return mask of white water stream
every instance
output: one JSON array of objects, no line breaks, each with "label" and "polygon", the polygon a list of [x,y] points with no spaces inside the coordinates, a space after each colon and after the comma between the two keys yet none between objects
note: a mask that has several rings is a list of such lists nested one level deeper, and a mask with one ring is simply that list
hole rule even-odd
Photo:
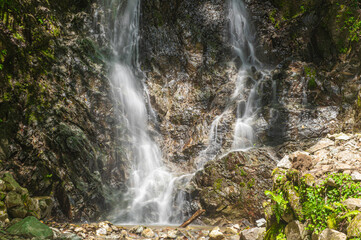
[{"label": "white water stream", "polygon": [[[177,213],[174,213],[174,204],[180,209],[185,200],[181,193],[175,193],[175,187],[177,182],[186,180],[190,175],[178,177],[173,176],[164,165],[160,149],[149,134],[148,122],[152,112],[144,82],[144,75],[140,70],[138,55],[140,0],[104,0],[103,7],[105,18],[103,24],[108,31],[115,57],[110,63],[111,69],[110,76],[115,98],[119,100],[123,113],[126,117],[127,127],[131,137],[129,149],[132,153],[132,166],[128,192],[124,194],[123,202],[120,206],[112,215],[112,220],[117,223],[138,224],[168,224]],[[231,103],[220,116],[216,117],[212,125],[207,149],[203,152],[204,158],[198,165],[198,169],[202,168],[205,162],[215,157],[222,145],[218,135],[218,125],[224,116],[232,113],[236,104],[237,112],[236,121],[234,127],[234,135],[232,150],[252,147],[255,139],[252,124],[258,108],[257,88],[261,80],[253,77],[254,69],[261,70],[262,65],[255,55],[254,34],[250,26],[246,10],[242,0],[228,0],[230,25],[231,41],[234,52],[241,64],[236,81],[236,87],[231,99]],[[252,88],[245,86],[252,81]]]},{"label": "white water stream", "polygon": [[136,224],[144,223],[147,224],[165,224],[169,222],[173,193],[173,187],[178,178],[174,177],[163,164],[161,151],[149,134],[148,123],[152,110],[150,106],[146,88],[144,84],[144,76],[140,69],[138,58],[138,53],[140,0],[109,0],[104,2],[103,10],[106,17],[104,23],[107,27],[115,57],[110,63],[111,69],[110,77],[115,98],[120,102],[120,107],[126,117],[128,131],[131,138],[129,150],[132,154],[132,165],[128,191],[123,198],[124,203],[112,214],[112,221],[119,223]]},{"label": "white water stream", "polygon": [[[256,138],[253,125],[254,125],[260,107],[260,98],[258,91],[263,81],[268,74],[267,70],[263,68],[263,64],[258,59],[256,55],[256,33],[253,29],[243,0],[227,0],[229,12],[228,16],[230,25],[230,42],[236,57],[233,61],[241,63],[235,81],[235,89],[227,106],[221,115],[217,116],[212,123],[208,140],[207,148],[202,152],[196,161],[197,165],[197,169],[201,169],[207,161],[214,159],[221,153],[223,155],[231,151],[246,150],[253,147],[256,141]],[[230,149],[222,149],[223,145],[225,128],[221,125],[227,124],[227,118],[234,115],[236,111],[236,119],[234,123],[233,141]]]}]

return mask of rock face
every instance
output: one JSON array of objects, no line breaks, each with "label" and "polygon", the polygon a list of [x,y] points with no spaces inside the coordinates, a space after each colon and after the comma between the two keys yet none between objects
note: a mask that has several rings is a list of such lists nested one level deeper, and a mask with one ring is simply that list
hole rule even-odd
[{"label": "rock face", "polygon": [[[74,2],[70,1],[54,2],[30,0],[25,3],[15,0],[9,7],[9,15],[20,10],[21,14],[11,16],[16,24],[2,22],[0,29],[0,51],[7,54],[0,56],[0,79],[9,79],[0,83],[0,170],[10,170],[21,185],[31,190],[31,194],[37,196],[52,196],[55,200],[53,216],[63,219],[79,220],[95,219],[108,207],[111,200],[110,192],[118,192],[124,188],[126,162],[120,144],[127,135],[121,127],[118,110],[113,107],[111,90],[106,75],[107,71],[102,56],[106,56],[107,43],[98,44],[101,38],[93,39],[89,33],[93,31],[92,1],[84,0]],[[24,214],[18,209],[14,209],[13,214]]]}]

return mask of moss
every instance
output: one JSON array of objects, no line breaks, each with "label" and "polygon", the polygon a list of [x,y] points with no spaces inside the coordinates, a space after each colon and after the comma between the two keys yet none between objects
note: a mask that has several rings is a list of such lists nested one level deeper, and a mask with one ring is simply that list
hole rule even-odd
[{"label": "moss", "polygon": [[267,229],[266,234],[264,238],[264,240],[276,240],[278,235],[282,233],[283,233],[285,226],[286,228],[286,223],[284,222],[280,222],[279,224],[275,223],[273,224]]}]

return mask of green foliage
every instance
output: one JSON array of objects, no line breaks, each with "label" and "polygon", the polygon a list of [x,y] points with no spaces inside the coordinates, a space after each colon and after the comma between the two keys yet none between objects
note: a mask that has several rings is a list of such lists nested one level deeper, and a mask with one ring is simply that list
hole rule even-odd
[{"label": "green foliage", "polygon": [[340,53],[347,53],[350,51],[352,43],[358,43],[360,39],[361,35],[361,19],[358,13],[360,9],[360,1],[355,1],[348,0],[342,4],[336,3],[339,8],[339,13],[336,17],[336,22],[340,24],[339,31],[346,34],[347,38],[344,42],[339,42],[340,48]]},{"label": "green foliage", "polygon": [[285,233],[282,232],[278,234],[276,238],[276,240],[287,240],[286,237]]},{"label": "green foliage", "polygon": [[283,214],[287,208],[288,201],[286,201],[282,193],[277,194],[273,192],[269,191],[265,191],[265,195],[270,197],[271,199],[275,204],[273,205],[272,206],[276,217],[277,223],[280,223],[281,218]]},{"label": "green foliage", "polygon": [[305,74],[308,80],[308,89],[312,90],[316,88],[317,87],[316,78],[316,73],[315,69],[310,68],[312,67],[305,66],[304,68]]},{"label": "green foliage", "polygon": [[220,191],[222,187],[222,185],[223,179],[217,179],[214,183],[214,189],[217,189],[215,190]]},{"label": "green foliage", "polygon": [[[328,176],[321,184],[311,187],[301,184],[300,193],[302,203],[303,211],[305,218],[311,220],[307,227],[308,229],[319,233],[328,227],[331,228],[336,229],[339,223],[344,219],[349,219],[357,213],[355,212],[347,212],[347,209],[342,204],[343,201],[349,198],[360,198],[359,194],[361,191],[361,184],[353,182],[349,175],[336,173]],[[331,186],[326,183],[332,179],[335,185]]]},{"label": "green foliage", "polygon": [[274,224],[268,229],[264,238],[264,240],[285,240],[286,238],[285,239],[284,229],[286,225],[284,222],[282,222],[278,224]]}]

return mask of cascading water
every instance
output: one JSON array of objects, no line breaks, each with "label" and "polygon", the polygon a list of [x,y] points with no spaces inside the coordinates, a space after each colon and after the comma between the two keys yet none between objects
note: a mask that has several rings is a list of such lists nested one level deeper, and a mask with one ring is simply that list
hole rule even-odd
[{"label": "cascading water", "polygon": [[[112,45],[114,57],[110,62],[111,72],[110,76],[115,98],[120,102],[120,107],[125,115],[129,133],[131,137],[129,150],[132,154],[132,166],[128,192],[124,194],[119,208],[112,215],[112,221],[119,223],[138,224],[142,223],[151,224],[168,224],[172,221],[181,221],[180,209],[185,202],[181,191],[177,191],[177,183],[186,182],[193,174],[175,177],[167,170],[162,161],[162,155],[156,143],[149,134],[148,127],[148,121],[152,115],[152,111],[144,82],[145,77],[140,69],[138,58],[139,20],[140,0],[104,0],[102,12],[105,17],[102,24],[105,32]],[[262,65],[256,57],[254,43],[254,34],[249,23],[244,3],[240,0],[228,0],[231,38],[231,44],[241,66],[238,71],[235,90],[228,105],[222,114],[215,119],[212,125],[207,149],[201,153],[200,159],[196,160],[198,169],[202,168],[204,163],[214,158],[222,148],[222,133],[226,130],[220,125],[225,121],[225,116],[234,114],[236,108],[236,120],[234,125],[233,144],[230,150],[244,149],[253,146],[254,138],[254,133],[252,125],[259,105],[257,91],[264,75],[264,71],[260,72]],[[176,212],[174,206],[178,207]]]},{"label": "cascading water", "polygon": [[148,121],[152,111],[150,106],[146,104],[148,97],[144,82],[144,77],[140,69],[138,58],[139,22],[140,0],[107,0],[103,2],[103,11],[104,19],[102,24],[104,27],[107,36],[110,40],[114,54],[114,58],[110,61],[111,71],[110,77],[114,95],[120,103],[120,107],[126,117],[127,127],[131,137],[129,150],[132,154],[132,166],[128,192],[124,194],[122,201],[122,206],[113,213],[111,217],[114,222],[131,224],[148,223],[146,224],[168,223],[171,213],[170,207],[172,202],[173,185],[176,180],[163,164],[162,159],[162,155],[157,145],[149,134],[148,127]]},{"label": "cascading water", "polygon": [[207,148],[202,152],[196,161],[198,169],[202,168],[206,162],[213,159],[222,151],[223,143],[225,136],[224,132],[228,131],[226,125],[230,125],[227,121],[236,111],[236,119],[234,125],[233,139],[231,148],[225,151],[245,150],[253,146],[256,137],[254,132],[253,125],[260,106],[260,98],[258,94],[261,84],[268,74],[261,63],[256,56],[255,40],[255,32],[252,28],[243,0],[228,0],[229,12],[228,16],[230,24],[230,42],[236,57],[234,61],[240,64],[235,82],[235,89],[227,106],[223,113],[215,118],[211,126]]},{"label": "cascading water", "polygon": [[[230,10],[229,14],[230,24],[231,42],[234,52],[240,60],[242,64],[238,72],[236,83],[236,88],[232,97],[237,104],[237,111],[233,144],[232,148],[235,150],[238,149],[244,149],[252,146],[254,139],[254,133],[252,125],[256,113],[259,106],[258,101],[257,90],[263,79],[257,79],[251,74],[258,68],[259,70],[262,66],[261,62],[257,59],[254,45],[255,39],[255,35],[248,20],[248,15],[243,1],[237,0],[230,0]],[[247,98],[247,85],[253,85],[249,92]]]}]

